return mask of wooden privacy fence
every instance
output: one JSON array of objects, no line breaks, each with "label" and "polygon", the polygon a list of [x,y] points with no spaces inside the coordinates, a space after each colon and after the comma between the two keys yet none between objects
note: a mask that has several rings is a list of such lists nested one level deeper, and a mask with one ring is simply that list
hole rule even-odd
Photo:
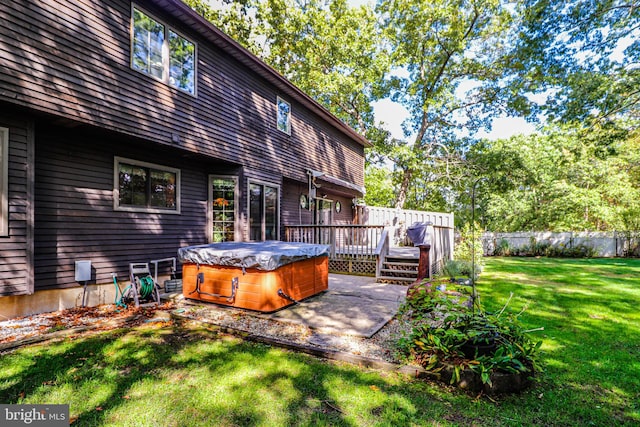
[{"label": "wooden privacy fence", "polygon": [[493,256],[501,245],[506,245],[512,250],[525,250],[535,245],[547,245],[551,247],[569,250],[582,246],[590,248],[594,251],[594,255],[598,257],[640,257],[640,232],[528,232],[496,233],[486,232],[482,236],[484,255]]},{"label": "wooden privacy fence", "polygon": [[447,261],[453,259],[454,228],[438,226],[434,226],[434,230],[431,250],[430,253],[431,273],[434,275],[441,273]]},{"label": "wooden privacy fence", "polygon": [[436,226],[454,228],[454,221],[453,213],[431,212],[427,211],[409,210],[379,207],[365,206],[362,215],[364,224],[395,226],[399,224],[405,224],[408,226],[416,222],[431,222]]}]

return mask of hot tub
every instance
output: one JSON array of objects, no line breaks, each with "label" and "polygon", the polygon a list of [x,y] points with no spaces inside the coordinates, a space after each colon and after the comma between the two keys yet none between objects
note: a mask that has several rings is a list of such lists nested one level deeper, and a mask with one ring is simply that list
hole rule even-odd
[{"label": "hot tub", "polygon": [[186,247],[178,249],[178,256],[183,265],[183,294],[185,298],[199,300],[264,312],[272,312],[324,291],[328,288],[328,262],[329,246],[310,244],[270,241],[266,242],[228,242]]}]

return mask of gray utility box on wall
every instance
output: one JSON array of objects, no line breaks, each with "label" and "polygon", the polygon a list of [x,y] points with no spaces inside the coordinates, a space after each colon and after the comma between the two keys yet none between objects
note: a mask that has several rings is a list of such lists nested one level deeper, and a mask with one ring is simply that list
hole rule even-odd
[{"label": "gray utility box on wall", "polygon": [[80,261],[75,261],[75,282],[86,282],[90,281],[92,277],[91,264],[91,260],[84,260]]}]

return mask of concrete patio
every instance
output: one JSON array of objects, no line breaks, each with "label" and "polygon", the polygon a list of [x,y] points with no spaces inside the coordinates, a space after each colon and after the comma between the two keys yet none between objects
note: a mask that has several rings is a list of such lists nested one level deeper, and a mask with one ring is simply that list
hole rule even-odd
[{"label": "concrete patio", "polygon": [[367,338],[372,336],[394,317],[405,298],[407,286],[376,283],[375,278],[371,277],[329,274],[329,290],[274,313],[259,315],[283,322],[289,322],[301,324],[310,328],[317,332],[319,339],[323,339],[322,335],[350,335]]}]

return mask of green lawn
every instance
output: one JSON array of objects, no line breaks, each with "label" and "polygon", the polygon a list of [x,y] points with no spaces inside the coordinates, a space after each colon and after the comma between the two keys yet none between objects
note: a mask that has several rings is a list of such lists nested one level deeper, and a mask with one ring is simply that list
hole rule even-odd
[{"label": "green lawn", "polygon": [[626,422],[640,423],[640,260],[612,259],[561,260],[546,258],[496,258],[488,260],[486,270],[479,282],[479,289],[486,307],[495,310],[508,299],[510,291],[515,295],[509,306],[516,311],[526,304],[530,304],[522,317],[530,327],[543,326],[546,331],[539,333],[543,340],[543,355],[546,371],[539,388],[546,411],[555,414],[562,423],[580,425],[616,425]]},{"label": "green lawn", "polygon": [[478,284],[483,304],[490,310],[500,308],[514,291],[509,310],[518,312],[526,302],[530,305],[520,318],[531,328],[543,326],[546,330],[534,333],[543,340],[545,372],[533,388],[521,394],[493,399],[468,395],[443,385],[326,362],[308,356],[230,338],[205,329],[177,325],[161,328],[149,325],[136,329],[107,332],[77,339],[26,347],[0,357],[0,403],[69,403],[74,426],[193,426],[386,425],[390,426],[421,425],[542,425],[637,425],[640,421],[640,282],[640,260],[578,260],[497,258],[489,259]]}]

